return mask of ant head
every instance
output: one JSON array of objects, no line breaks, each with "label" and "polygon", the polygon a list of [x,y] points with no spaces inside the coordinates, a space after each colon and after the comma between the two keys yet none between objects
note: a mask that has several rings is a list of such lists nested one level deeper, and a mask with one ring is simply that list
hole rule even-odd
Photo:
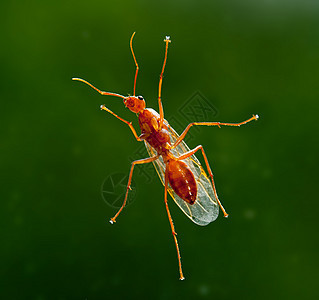
[{"label": "ant head", "polygon": [[131,110],[131,111],[135,113],[139,113],[144,110],[146,105],[145,102],[144,98],[141,96],[129,96],[124,98],[124,102],[125,106]]}]

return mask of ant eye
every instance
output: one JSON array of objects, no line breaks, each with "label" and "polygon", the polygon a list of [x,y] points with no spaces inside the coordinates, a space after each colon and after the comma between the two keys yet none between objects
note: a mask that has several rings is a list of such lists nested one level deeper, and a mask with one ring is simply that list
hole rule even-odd
[{"label": "ant eye", "polygon": [[140,100],[144,100],[143,96],[138,96],[137,98]]}]

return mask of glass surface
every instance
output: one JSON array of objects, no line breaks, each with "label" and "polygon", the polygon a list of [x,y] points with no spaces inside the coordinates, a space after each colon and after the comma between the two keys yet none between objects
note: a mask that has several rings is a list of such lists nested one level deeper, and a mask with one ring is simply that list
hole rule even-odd
[{"label": "glass surface", "polygon": [[[36,1],[2,1],[0,5],[1,59],[0,101],[0,174],[1,178],[0,201],[0,291],[2,299],[224,299],[314,299],[318,298],[318,153],[319,6],[317,1],[221,1],[72,1]],[[147,105],[158,111],[157,97],[159,76],[162,66],[166,34],[172,37],[163,82],[162,95],[165,117],[180,135],[190,121],[241,122],[258,113],[261,119],[238,128],[193,127],[185,139],[190,148],[203,145],[213,171],[218,195],[229,215],[227,220],[220,214],[217,220],[204,227],[192,223],[169,197],[169,205],[179,239],[185,281],[179,282],[177,256],[164,204],[164,189],[152,165],[135,167],[133,195],[113,226],[108,222],[120,205],[123,192],[131,161],[148,156],[143,144],[136,141],[128,126],[98,107],[102,104],[133,124],[139,134],[137,117],[123,106],[121,98],[101,95],[82,83],[71,81],[72,77],[82,77],[103,90],[127,95],[132,94],[135,68],[129,47],[129,39],[135,30],[134,49],[140,68],[136,87],[137,93],[145,98]],[[203,158],[199,152],[197,156],[204,166]]]}]

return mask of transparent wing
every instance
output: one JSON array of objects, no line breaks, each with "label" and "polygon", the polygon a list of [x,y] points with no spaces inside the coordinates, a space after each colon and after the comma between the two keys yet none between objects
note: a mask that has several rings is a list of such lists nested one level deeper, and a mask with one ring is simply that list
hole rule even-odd
[{"label": "transparent wing", "polygon": [[[194,174],[198,189],[196,201],[192,206],[178,196],[171,187],[172,186],[168,185],[168,192],[183,212],[195,223],[199,225],[204,226],[214,221],[218,217],[219,207],[214,192],[211,181],[202,167],[195,155],[193,155],[188,158],[183,160],[188,166]],[[161,156],[160,158],[153,162],[155,168],[163,185],[165,184],[165,164]],[[176,157],[178,157],[190,150],[183,140],[179,145],[172,150],[172,154]],[[165,120],[165,124],[168,128],[170,135],[172,144],[174,144],[178,137],[178,135],[172,127]],[[157,155],[156,150],[148,144],[145,140],[145,145],[150,157]]]}]

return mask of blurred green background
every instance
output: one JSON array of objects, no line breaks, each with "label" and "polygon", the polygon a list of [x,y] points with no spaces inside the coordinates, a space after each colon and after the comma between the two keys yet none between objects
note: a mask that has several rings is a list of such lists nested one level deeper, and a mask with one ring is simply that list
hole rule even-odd
[{"label": "blurred green background", "polygon": [[[0,289],[1,299],[204,299],[314,299],[318,297],[318,169],[318,138],[319,14],[319,1],[234,1],[107,1],[2,1],[0,5],[1,57],[0,161],[1,165],[0,218],[1,247]],[[101,195],[101,186],[110,175],[128,173],[131,159],[146,157],[146,151],[137,153],[140,146],[126,125],[98,109],[102,103],[126,119],[131,120],[139,133],[136,117],[126,109],[118,98],[102,96],[83,84],[71,81],[72,76],[85,78],[102,89],[127,95],[132,92],[135,67],[129,49],[129,38],[136,31],[134,46],[140,69],[136,92],[143,95],[149,107],[157,108],[158,81],[164,54],[163,36],[170,35],[172,40],[169,50],[162,95],[166,117],[174,116],[178,119],[180,108],[198,90],[217,110],[216,119],[203,121],[239,122],[258,112],[260,120],[239,128],[210,128],[192,129],[189,147],[203,144],[214,172],[218,194],[230,216],[227,220],[221,216],[209,226],[201,227],[192,223],[170,199],[170,206],[178,234],[186,280],[179,282],[176,253],[163,201],[163,187],[153,171],[149,181],[137,170],[134,177],[136,193],[132,202],[112,227],[107,221],[117,210],[106,204]],[[180,117],[181,126],[186,127],[188,121]]]}]

